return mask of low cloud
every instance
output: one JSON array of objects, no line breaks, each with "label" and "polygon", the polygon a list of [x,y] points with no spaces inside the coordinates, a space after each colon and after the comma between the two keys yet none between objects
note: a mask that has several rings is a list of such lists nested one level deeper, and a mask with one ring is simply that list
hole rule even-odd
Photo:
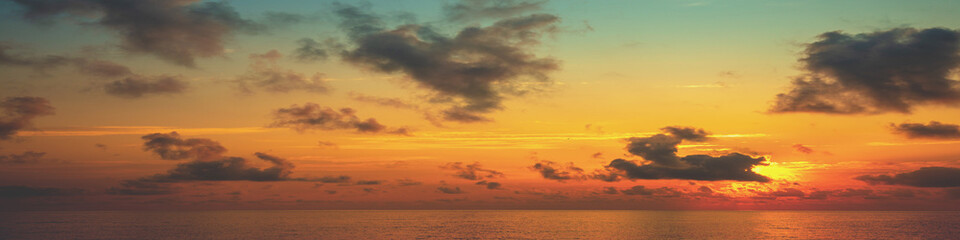
[{"label": "low cloud", "polygon": [[945,139],[960,139],[960,125],[952,124],[946,124],[935,121],[931,121],[929,124],[917,123],[911,123],[891,124],[891,129],[896,133],[904,135],[909,138]]},{"label": "low cloud", "polygon": [[866,182],[872,185],[899,185],[917,187],[960,187],[960,168],[946,167],[924,167],[917,170],[893,175],[861,175],[854,179]]},{"label": "low cloud", "polygon": [[678,146],[682,141],[705,141],[708,134],[701,129],[670,127],[662,129],[666,133],[658,134],[648,137],[636,137],[627,139],[628,143],[625,149],[632,154],[643,158],[648,163],[640,163],[623,159],[616,159],[612,161],[602,170],[596,172],[590,177],[604,181],[618,181],[622,178],[632,179],[680,179],[714,181],[724,180],[769,182],[770,178],[763,176],[751,170],[756,166],[767,165],[765,158],[761,157],[754,158],[740,153],[731,153],[721,156],[697,155],[677,156]]},{"label": "low cloud", "polygon": [[484,181],[480,181],[475,184],[484,186],[488,189],[493,190],[497,189],[501,189],[502,186],[503,185],[498,182]]},{"label": "low cloud", "polygon": [[505,177],[502,172],[490,169],[486,169],[478,162],[472,163],[474,164],[465,165],[461,162],[450,162],[439,167],[442,169],[455,171],[455,174],[453,176],[464,179],[471,180],[480,180]]},{"label": "low cloud", "polygon": [[169,160],[196,159],[203,160],[217,158],[227,151],[226,147],[221,146],[219,142],[204,138],[196,138],[182,139],[177,132],[172,132],[168,133],[154,133],[140,137],[145,141],[143,147],[144,151],[151,151],[159,155],[162,159]]},{"label": "low cloud", "polygon": [[436,189],[439,191],[439,192],[447,194],[460,194],[465,193],[458,187],[453,187],[441,186]]},{"label": "low cloud", "polygon": [[586,175],[583,174],[584,170],[581,168],[574,166],[572,162],[565,166],[560,166],[559,164],[549,161],[540,161],[531,166],[530,169],[539,173],[543,178],[562,182],[568,180],[582,180],[586,179]]},{"label": "low cloud", "polygon": [[0,155],[0,165],[10,165],[33,164],[40,163],[42,157],[47,153],[43,152],[26,151],[20,154],[16,154]]},{"label": "low cloud", "polygon": [[6,140],[17,134],[18,131],[30,127],[34,118],[42,116],[53,115],[54,109],[46,98],[39,97],[9,97],[0,102],[0,109],[2,109],[2,115],[0,115],[0,140]]},{"label": "low cloud", "polygon": [[85,193],[82,189],[74,189],[56,188],[42,187],[20,186],[11,186],[0,186],[0,198],[18,198],[41,197],[67,196],[78,195]]},{"label": "low cloud", "polygon": [[[141,138],[145,141],[144,151],[150,151],[155,153],[163,159],[172,160],[191,159],[191,161],[181,163],[166,172],[122,182],[120,186],[108,189],[108,193],[123,195],[154,195],[175,193],[179,190],[169,184],[175,183],[205,181],[254,181],[261,182],[284,181],[296,181],[347,184],[352,179],[348,176],[329,176],[317,178],[294,178],[290,176],[295,166],[289,161],[280,157],[260,152],[253,153],[257,159],[269,164],[269,167],[258,167],[257,164],[242,157],[221,156],[227,150],[214,140],[194,138],[184,139],[175,132],[170,133],[155,133],[146,135]],[[357,181],[357,185],[369,185],[380,184],[380,181]]]},{"label": "low cloud", "polygon": [[948,78],[960,65],[960,32],[942,28],[917,29],[913,28],[897,28],[873,33],[849,34],[837,31],[824,33],[818,36],[819,40],[807,45],[801,62],[807,75],[794,80],[788,93],[777,94],[776,102],[769,111],[773,113],[804,112],[838,114],[909,113],[917,106],[928,105],[944,105],[955,106],[960,103],[960,85],[957,80]]}]

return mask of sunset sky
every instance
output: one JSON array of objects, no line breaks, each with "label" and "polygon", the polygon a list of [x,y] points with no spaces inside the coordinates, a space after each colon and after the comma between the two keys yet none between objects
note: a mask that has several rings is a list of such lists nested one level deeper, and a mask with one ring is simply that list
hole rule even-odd
[{"label": "sunset sky", "polygon": [[960,210],[960,14],[960,1],[653,0],[649,1],[348,1],[48,0],[6,0],[0,6],[0,210],[175,209],[689,209]]}]

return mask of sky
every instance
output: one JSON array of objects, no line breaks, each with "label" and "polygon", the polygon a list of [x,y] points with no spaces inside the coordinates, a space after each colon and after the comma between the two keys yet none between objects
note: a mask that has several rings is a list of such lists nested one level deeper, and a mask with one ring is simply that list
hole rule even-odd
[{"label": "sky", "polygon": [[572,1],[552,0],[373,1],[9,0],[0,3],[0,210],[287,209],[615,209],[746,210],[960,210],[960,15],[960,1],[855,1],[731,0]]}]

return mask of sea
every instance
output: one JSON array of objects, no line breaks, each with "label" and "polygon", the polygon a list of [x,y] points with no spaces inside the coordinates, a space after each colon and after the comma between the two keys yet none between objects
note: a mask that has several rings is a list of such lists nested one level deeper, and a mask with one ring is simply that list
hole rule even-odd
[{"label": "sea", "polygon": [[948,211],[664,211],[526,210],[269,210],[262,211],[242,210],[238,211],[42,211],[0,212],[0,239],[960,239],[960,212]]}]

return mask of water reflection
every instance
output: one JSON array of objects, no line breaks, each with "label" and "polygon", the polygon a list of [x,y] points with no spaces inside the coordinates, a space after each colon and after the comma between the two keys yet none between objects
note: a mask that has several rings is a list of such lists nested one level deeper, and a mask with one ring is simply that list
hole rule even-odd
[{"label": "water reflection", "polygon": [[947,239],[960,237],[960,212],[879,212],[753,211],[209,211],[187,212],[121,212],[11,212],[0,215],[0,239],[266,239],[480,239],[484,238],[529,239],[826,239]]}]

